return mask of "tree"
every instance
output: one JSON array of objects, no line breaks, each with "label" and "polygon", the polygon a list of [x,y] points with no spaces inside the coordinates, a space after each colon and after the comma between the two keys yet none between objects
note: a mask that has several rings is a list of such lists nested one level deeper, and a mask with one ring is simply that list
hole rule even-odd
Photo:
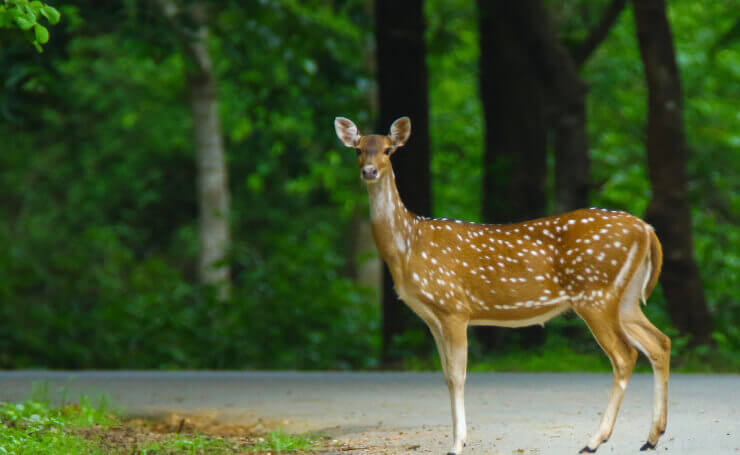
[{"label": "tree", "polygon": [[552,26],[548,13],[539,0],[525,0],[520,2],[506,2],[512,26],[520,35],[522,51],[532,60],[532,69],[544,88],[547,105],[543,107],[546,111],[547,122],[554,136],[555,168],[555,196],[557,211],[561,212],[588,206],[589,162],[586,126],[585,98],[587,93],[586,85],[580,77],[573,59],[559,40]]},{"label": "tree", "polygon": [[[545,88],[539,73],[538,64],[529,51],[526,35],[534,25],[529,22],[533,19],[522,2],[501,2],[493,0],[479,0],[480,60],[480,89],[485,125],[482,215],[485,222],[505,223],[540,217],[545,214],[546,199],[545,190],[547,138],[546,99]],[[494,348],[505,343],[506,328],[483,328],[478,335],[487,347]],[[522,335],[531,342],[542,342],[544,334],[540,326],[523,330]]]},{"label": "tree", "polygon": [[168,18],[187,61],[186,79],[191,109],[197,160],[200,252],[199,265],[199,278],[202,283],[216,285],[220,298],[227,299],[230,293],[230,268],[226,261],[230,240],[230,196],[222,135],[218,114],[217,80],[207,45],[208,31],[205,5],[193,3],[185,10],[173,0],[159,0],[159,4],[164,15]]},{"label": "tree", "polygon": [[640,0],[634,2],[634,6],[637,35],[648,91],[648,111],[646,144],[649,176],[652,188],[653,196],[647,209],[646,218],[655,228],[661,240],[665,254],[661,281],[671,318],[680,332],[692,335],[692,343],[696,344],[710,342],[712,324],[705,300],[702,283],[694,257],[691,223],[691,209],[687,193],[686,165],[689,151],[685,143],[681,86],[670,27],[667,19],[664,0]]},{"label": "tree", "polygon": [[[396,1],[392,0],[377,0],[375,4],[375,30],[377,50],[377,69],[379,104],[379,131],[386,131],[396,118],[406,115],[412,119],[412,133],[410,141],[393,158],[397,187],[404,202],[409,210],[420,215],[429,215],[431,211],[430,156],[428,105],[428,88],[424,34],[425,28],[423,0]],[[413,319],[411,312],[396,296],[389,270],[384,266],[383,291],[383,361],[388,364],[392,356],[390,349],[393,337],[403,332]]]},{"label": "tree", "polygon": [[[626,0],[612,0],[597,25],[590,30],[586,38],[567,53],[565,49],[554,36],[544,37],[544,49],[548,49],[546,61],[551,62],[542,74],[552,82],[548,84],[552,98],[551,123],[554,131],[555,173],[555,198],[557,211],[562,212],[589,206],[590,173],[590,160],[586,127],[586,85],[579,76],[578,71],[603,41],[626,5]],[[538,29],[543,32],[550,26]]]}]

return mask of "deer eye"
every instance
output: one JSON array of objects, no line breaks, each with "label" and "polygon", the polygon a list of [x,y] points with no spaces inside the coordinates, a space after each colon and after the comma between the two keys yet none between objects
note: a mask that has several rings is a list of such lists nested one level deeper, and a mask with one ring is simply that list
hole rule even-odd
[{"label": "deer eye", "polygon": [[358,157],[362,152],[363,151],[359,148],[354,149],[356,150],[356,153]]},{"label": "deer eye", "polygon": [[390,155],[391,150],[390,146],[388,149],[387,147],[384,151],[385,155]]}]

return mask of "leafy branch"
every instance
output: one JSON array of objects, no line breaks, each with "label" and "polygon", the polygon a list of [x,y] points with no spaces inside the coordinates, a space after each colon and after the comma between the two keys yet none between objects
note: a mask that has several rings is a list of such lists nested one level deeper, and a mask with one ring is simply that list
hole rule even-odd
[{"label": "leafy branch", "polygon": [[0,28],[20,29],[36,48],[39,52],[43,51],[42,45],[49,41],[49,32],[46,26],[42,25],[39,21],[44,16],[50,25],[56,25],[60,20],[60,12],[55,8],[38,0],[31,1],[25,0],[3,0],[0,4]]}]

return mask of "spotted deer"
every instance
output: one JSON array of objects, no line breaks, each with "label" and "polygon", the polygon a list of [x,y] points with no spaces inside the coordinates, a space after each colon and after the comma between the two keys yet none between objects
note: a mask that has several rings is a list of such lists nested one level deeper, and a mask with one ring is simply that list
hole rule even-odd
[{"label": "spotted deer", "polygon": [[467,358],[467,328],[471,325],[518,327],[541,324],[568,310],[574,310],[586,323],[612,364],[614,379],[608,404],[598,430],[580,452],[594,452],[610,436],[624,392],[640,350],[650,359],[654,373],[654,402],[652,422],[648,438],[641,450],[655,447],[666,426],[667,390],[670,356],[670,339],[651,324],[641,311],[639,301],[644,303],[656,285],[662,264],[661,245],[652,227],[634,216],[623,212],[592,208],[520,223],[499,225],[470,223],[458,220],[424,218],[408,211],[398,195],[390,157],[408,141],[411,129],[409,117],[401,117],[393,123],[389,135],[360,135],[353,121],[339,116],[335,120],[336,134],[345,145],[356,150],[362,178],[366,184],[370,199],[372,230],[376,246],[390,270],[398,295],[429,327],[437,346],[450,395],[453,426],[453,441],[449,454],[461,454],[466,438],[464,398]]}]

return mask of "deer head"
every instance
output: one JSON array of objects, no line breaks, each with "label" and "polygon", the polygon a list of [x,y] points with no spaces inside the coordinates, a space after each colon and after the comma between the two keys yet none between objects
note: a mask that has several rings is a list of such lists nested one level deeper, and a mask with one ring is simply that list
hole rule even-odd
[{"label": "deer head", "polygon": [[389,135],[371,135],[361,136],[357,127],[351,120],[343,117],[336,117],[334,123],[337,136],[346,146],[355,149],[358,157],[358,163],[361,170],[361,177],[367,183],[377,182],[383,174],[391,168],[390,157],[396,150],[407,142],[411,131],[410,119],[406,117],[399,118],[392,124]]}]

